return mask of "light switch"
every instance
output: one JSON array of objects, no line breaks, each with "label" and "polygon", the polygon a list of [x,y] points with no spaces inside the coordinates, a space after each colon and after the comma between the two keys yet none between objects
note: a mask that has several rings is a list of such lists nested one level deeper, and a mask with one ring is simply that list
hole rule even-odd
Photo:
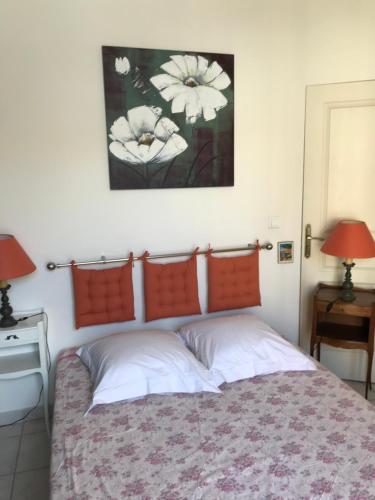
[{"label": "light switch", "polygon": [[280,216],[270,216],[269,219],[269,229],[279,229],[280,227]]}]

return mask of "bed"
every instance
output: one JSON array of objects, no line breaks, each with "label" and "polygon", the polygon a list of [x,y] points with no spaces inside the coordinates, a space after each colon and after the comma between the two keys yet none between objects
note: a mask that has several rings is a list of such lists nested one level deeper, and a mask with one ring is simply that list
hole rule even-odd
[{"label": "bed", "polygon": [[84,417],[90,401],[90,381],[88,371],[71,348],[60,353],[57,367],[51,465],[51,500],[83,500],[132,498],[145,500],[220,499],[375,499],[375,408],[334,375],[321,367],[316,371],[278,373],[254,377],[223,385],[221,394],[212,393],[164,395],[152,395],[136,401],[97,406]]}]

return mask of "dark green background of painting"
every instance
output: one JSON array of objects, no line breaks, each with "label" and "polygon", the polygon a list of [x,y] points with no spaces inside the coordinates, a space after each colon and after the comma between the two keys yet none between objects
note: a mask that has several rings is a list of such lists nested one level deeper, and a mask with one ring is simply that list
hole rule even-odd
[{"label": "dark green background of painting", "polygon": [[[111,141],[108,136],[113,122],[121,116],[127,116],[127,110],[142,105],[162,107],[162,115],[169,118],[181,128],[178,133],[186,140],[189,148],[168,163],[143,166],[130,165],[118,159],[108,150],[110,181],[111,189],[177,188],[192,187],[234,186],[234,55],[197,52],[189,52],[149,49],[110,47],[102,47],[106,114],[107,137],[108,147]],[[210,62],[217,61],[230,78],[232,84],[222,92],[229,102],[224,108],[218,111],[215,119],[207,122],[201,117],[193,125],[185,123],[185,113],[171,113],[171,102],[165,101],[149,80],[152,76],[165,72],[159,67],[169,60],[170,56],[177,54],[202,55]],[[115,72],[115,57],[128,57],[132,70],[126,77]],[[135,67],[139,67],[141,78],[137,80],[142,87],[138,90],[133,84]],[[141,91],[149,90],[146,94]]]}]

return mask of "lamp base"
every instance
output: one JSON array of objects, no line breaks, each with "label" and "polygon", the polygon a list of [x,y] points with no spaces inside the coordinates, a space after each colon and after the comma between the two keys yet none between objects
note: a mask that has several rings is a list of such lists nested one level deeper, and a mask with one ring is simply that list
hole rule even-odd
[{"label": "lamp base", "polygon": [[346,270],[345,274],[345,278],[342,287],[342,291],[340,295],[340,299],[345,302],[353,302],[356,298],[355,294],[353,292],[353,284],[351,278],[351,269],[354,267],[355,263],[349,263],[343,262],[343,264]]},{"label": "lamp base", "polygon": [[7,293],[11,285],[4,282],[7,284],[0,288],[1,296],[2,294],[0,313],[2,316],[0,320],[0,328],[8,328],[16,325],[18,322],[12,315],[13,310],[9,302],[9,298]]}]

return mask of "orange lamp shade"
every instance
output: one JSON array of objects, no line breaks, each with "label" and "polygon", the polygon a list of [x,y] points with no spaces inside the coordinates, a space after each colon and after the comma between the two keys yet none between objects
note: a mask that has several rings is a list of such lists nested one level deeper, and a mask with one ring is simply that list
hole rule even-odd
[{"label": "orange lamp shade", "polygon": [[365,222],[353,220],[341,220],[335,227],[330,235],[321,248],[321,252],[331,255],[346,258],[368,258],[375,257],[375,242]]},{"label": "orange lamp shade", "polygon": [[37,268],[25,252],[14,236],[6,234],[0,234],[0,281],[5,281],[32,273]]}]

